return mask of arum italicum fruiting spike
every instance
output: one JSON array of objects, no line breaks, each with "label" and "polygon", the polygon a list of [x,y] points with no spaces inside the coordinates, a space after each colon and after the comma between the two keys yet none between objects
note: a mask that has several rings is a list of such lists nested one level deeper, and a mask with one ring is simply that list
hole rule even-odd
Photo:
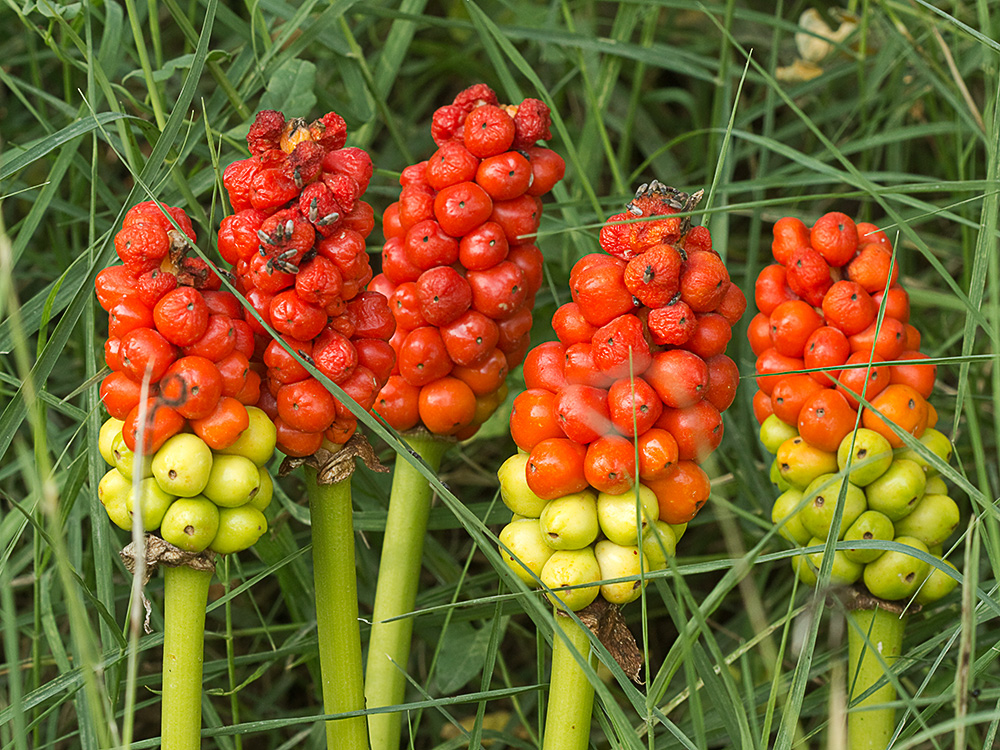
[{"label": "arum italicum fruiting spike", "polygon": [[[565,166],[561,158],[536,142],[549,139],[549,110],[541,101],[528,99],[516,106],[500,107],[495,93],[482,83],[459,93],[452,104],[437,109],[431,129],[438,151],[431,158],[402,170],[400,198],[383,213],[382,271],[368,286],[390,297],[401,334],[392,339],[399,366],[376,398],[375,410],[435,472],[445,452],[455,441],[469,439],[506,398],[506,374],[521,363],[529,345],[533,303],[543,279],[542,253],[534,243],[542,209],[541,198],[562,178]],[[431,490],[427,480],[406,462],[397,459],[380,562],[366,672],[366,692],[368,709],[396,706],[405,700],[412,625]],[[373,749],[396,750],[401,744],[402,714],[380,711],[368,717]]]},{"label": "arum italicum fruiting spike", "polygon": [[[909,296],[896,277],[892,243],[873,224],[856,224],[844,214],[833,212],[823,216],[810,228],[791,216],[775,223],[772,249],[776,263],[761,271],[754,291],[759,310],[748,331],[760,376],[754,407],[765,449],[777,454],[775,480],[785,490],[774,503],[772,517],[783,537],[798,546],[825,547],[830,535],[840,540],[829,562],[822,551],[793,558],[794,571],[805,584],[816,587],[822,569],[830,569],[829,584],[849,588],[849,709],[847,718],[849,750],[884,749],[895,733],[895,678],[890,674],[900,654],[906,620],[921,606],[928,606],[950,593],[957,583],[953,565],[941,557],[942,546],[960,522],[960,511],[935,467],[952,456],[950,439],[934,428],[938,414],[930,402],[936,366],[921,363],[919,331],[910,322]],[[791,320],[785,313],[804,301],[814,312]],[[847,410],[838,420],[826,412],[839,400]],[[905,448],[904,432],[917,441],[917,448]],[[795,373],[802,369],[817,369],[811,380]],[[852,363],[868,366],[866,371],[839,368]],[[809,386],[796,394],[796,384]]]},{"label": "arum italicum fruiting spike", "polygon": [[[189,256],[195,236],[190,220],[182,210],[147,201],[128,209],[115,245],[123,264],[99,272],[95,285],[100,304],[110,314],[109,335],[124,339],[121,348],[106,347],[107,363],[113,371],[101,385],[101,399],[110,416],[100,431],[101,454],[112,468],[103,477],[97,492],[111,522],[142,540],[122,553],[132,561],[144,546],[144,560],[135,566],[150,569],[165,561],[163,678],[160,745],[167,750],[184,750],[201,747],[202,664],[206,605],[216,554],[231,554],[248,548],[266,531],[265,502],[251,489],[271,482],[262,466],[270,459],[275,444],[270,420],[261,435],[257,392],[248,371],[227,380],[221,373],[229,357],[250,357],[254,338],[234,295],[220,290],[221,278]],[[246,445],[254,448],[243,460],[249,472],[242,492],[235,495],[211,483],[214,466],[228,463],[224,451],[239,457]],[[143,304],[151,313],[152,326],[115,331],[118,306]],[[210,319],[226,321],[232,334],[223,344],[212,338]]]},{"label": "arum italicum fruiting spike", "polygon": [[[706,229],[674,214],[696,206],[701,191],[690,196],[654,180],[638,189],[623,213],[610,217],[600,233],[602,252],[587,255],[575,265],[570,277],[572,298],[552,319],[558,341],[545,343],[527,356],[524,369],[526,391],[514,400],[510,433],[522,452],[507,459],[498,471],[502,499],[515,516],[499,535],[501,556],[522,583],[541,587],[556,611],[548,708],[543,734],[544,749],[588,748],[594,690],[577,655],[593,664],[590,633],[565,612],[597,616],[642,597],[649,574],[666,569],[687,524],[709,497],[709,477],[698,465],[721,441],[721,413],[732,404],[739,375],[734,364],[724,353],[727,336],[710,337],[696,331],[658,328],[653,313],[679,303],[727,328],[739,320],[746,305],[741,291],[731,283]],[[652,249],[671,258],[650,274]],[[650,343],[658,334],[673,341],[670,347]],[[678,369],[670,365],[679,354],[685,364]],[[692,271],[700,261],[707,273]],[[578,344],[590,351],[581,357]]]},{"label": "arum italicum fruiting spike", "polygon": [[[362,200],[372,174],[371,160],[363,150],[345,147],[347,132],[342,118],[332,112],[308,126],[302,118],[286,119],[280,112],[259,112],[246,140],[252,155],[228,166],[222,178],[235,213],[223,219],[219,242],[220,253],[233,266],[249,300],[274,298],[282,302],[266,305],[262,316],[267,327],[254,321],[255,340],[260,344],[250,358],[264,374],[259,400],[274,431],[277,446],[295,466],[305,464],[310,511],[317,625],[324,713],[332,715],[359,712],[365,708],[357,590],[350,472],[338,465],[338,454],[352,456],[342,464],[352,468],[354,454],[363,455],[363,439],[354,437],[357,419],[348,402],[368,412],[395,363],[388,341],[396,328],[384,296],[364,291],[372,273],[364,243],[374,224],[372,208]],[[368,747],[367,723],[363,715],[326,721],[327,745],[331,748]],[[343,389],[348,398],[341,402],[303,362]],[[336,198],[326,184],[337,184]],[[348,442],[348,453],[339,453]]]}]

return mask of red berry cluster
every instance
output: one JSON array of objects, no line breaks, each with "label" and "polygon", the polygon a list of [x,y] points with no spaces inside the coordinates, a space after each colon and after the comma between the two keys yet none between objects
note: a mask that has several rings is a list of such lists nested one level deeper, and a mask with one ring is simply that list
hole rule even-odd
[{"label": "red berry cluster", "polygon": [[148,380],[147,420],[143,449],[146,454],[155,453],[164,442],[187,425],[213,449],[222,449],[233,443],[249,423],[245,406],[258,401],[261,379],[248,366],[254,345],[253,332],[243,318],[243,307],[232,293],[219,291],[221,281],[200,258],[186,255],[196,238],[190,220],[183,210],[148,201],[129,209],[114,243],[123,265],[105,268],[97,275],[95,286],[99,302],[109,315],[109,330],[104,359],[113,372],[101,383],[100,396],[111,416],[124,422],[123,437],[128,449],[135,452],[142,382]]},{"label": "red berry cluster", "polygon": [[[787,217],[775,223],[772,250],[776,262],[762,269],[755,284],[755,300],[759,311],[749,325],[748,336],[755,355],[758,391],[754,398],[754,412],[761,423],[772,413],[796,429],[804,440],[822,451],[835,452],[842,439],[854,429],[862,392],[875,409],[862,412],[862,424],[883,434],[895,448],[904,443],[878,415],[878,411],[918,438],[935,421],[934,410],[927,400],[932,391],[936,367],[918,363],[928,356],[920,352],[920,333],[909,321],[909,297],[899,280],[889,239],[871,223],[856,223],[843,213],[833,212],[823,216],[810,228],[797,218]],[[786,374],[814,368],[825,368],[817,372]],[[881,366],[892,360],[899,364]]]},{"label": "red berry cluster", "polygon": [[530,455],[526,467],[528,485],[539,498],[556,498],[591,487],[610,494],[626,493],[637,479],[657,493],[661,519],[674,525],[689,521],[709,496],[709,481],[699,464],[719,445],[723,432],[722,412],[732,404],[738,380],[737,365],[724,353],[734,325],[745,310],[746,300],[712,246],[708,230],[674,214],[694,208],[701,194],[690,196],[656,182],[641,186],[626,212],[611,217],[600,233],[601,247],[610,254],[594,253],[578,261],[569,275],[572,300],[555,311],[552,324],[559,340],[537,346],[526,358],[524,371],[527,390],[516,397],[510,430],[517,445]]},{"label": "red berry cluster", "polygon": [[515,106],[500,106],[495,93],[483,83],[461,92],[451,104],[436,110],[431,131],[439,148],[429,159],[406,168],[402,173],[400,198],[384,211],[382,270],[369,287],[388,296],[397,329],[392,341],[398,364],[377,399],[376,410],[395,430],[406,431],[420,424],[433,433],[469,438],[505,398],[508,369],[519,365],[528,349],[534,298],[542,282],[542,255],[534,243],[542,209],[541,199],[563,176],[566,164],[554,151],[535,145],[537,139],[549,139],[549,109],[541,102],[530,98]]},{"label": "red berry cluster", "polygon": [[218,241],[220,255],[235,268],[236,285],[260,317],[280,335],[283,347],[253,315],[246,318],[257,339],[253,357],[264,376],[258,405],[275,421],[278,446],[287,455],[307,456],[319,449],[324,439],[344,444],[356,430],[356,417],[287,351],[285,346],[311,362],[364,409],[369,410],[395,363],[395,354],[388,342],[396,327],[384,296],[364,289],[373,276],[365,245],[375,223],[372,207],[361,199],[374,172],[369,155],[360,148],[345,148],[346,125],[340,116],[332,112],[310,124],[271,110],[259,112],[246,138],[252,156],[227,166],[222,177],[235,213],[222,221]]}]

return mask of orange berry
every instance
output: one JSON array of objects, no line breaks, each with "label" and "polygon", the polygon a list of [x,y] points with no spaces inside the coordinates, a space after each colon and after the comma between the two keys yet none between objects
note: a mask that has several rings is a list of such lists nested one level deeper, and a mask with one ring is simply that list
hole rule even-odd
[{"label": "orange berry", "polygon": [[758,357],[756,362],[757,382],[758,388],[770,396],[775,385],[782,375],[804,369],[803,359],[787,357],[778,353],[776,349],[770,348],[761,353]]},{"label": "orange berry", "polygon": [[661,478],[644,482],[656,494],[659,507],[659,519],[669,524],[677,524],[686,523],[693,519],[709,497],[711,488],[708,475],[694,461],[678,461],[674,467]]},{"label": "orange berry", "polygon": [[778,305],[769,317],[771,339],[774,343],[774,347],[780,354],[790,357],[802,357],[807,341],[814,331],[823,325],[823,318],[804,300],[789,300]]},{"label": "orange berry", "polygon": [[607,391],[602,388],[579,384],[572,384],[564,387],[555,395],[554,406],[558,423],[565,435],[580,444],[587,444],[612,431],[612,425]]},{"label": "orange berry", "polygon": [[936,364],[915,364],[920,360],[930,359],[927,355],[918,351],[906,350],[899,354],[895,359],[913,363],[893,365],[890,369],[889,382],[909,385],[927,400],[931,395],[936,377]]},{"label": "orange berry", "polygon": [[858,333],[868,327],[875,319],[877,311],[870,295],[857,281],[841,280],[832,285],[822,300],[822,309],[828,325],[835,326],[848,336]]},{"label": "orange berry", "polygon": [[886,290],[880,290],[873,293],[872,298],[876,306],[882,306],[883,297],[885,300],[885,316],[894,318],[905,324],[909,321],[910,313],[909,296],[905,289],[900,286],[894,286]]},{"label": "orange berry", "polygon": [[523,391],[514,400],[510,420],[510,428],[511,436],[517,446],[525,451],[530,451],[538,443],[545,439],[564,436],[556,415],[554,394],[545,389],[537,388]]},{"label": "orange berry", "polygon": [[714,309],[722,300],[728,288],[730,281],[728,270],[719,256],[710,251],[696,251],[689,254],[687,260],[682,263],[679,280],[681,297],[695,312],[708,312]]},{"label": "orange berry", "polygon": [[901,430],[909,433],[918,438],[924,433],[929,417],[928,402],[911,386],[899,383],[890,383],[871,403],[871,408],[865,409],[862,415],[863,425],[883,435],[895,449],[905,444],[896,431],[886,420],[894,424]]},{"label": "orange berry", "polygon": [[678,456],[680,460],[704,461],[719,445],[722,439],[724,430],[721,414],[709,401],[702,400],[691,406],[680,409],[666,408],[656,423],[657,428],[666,429],[675,439],[678,446]]},{"label": "orange berry", "polygon": [[862,246],[869,244],[878,244],[890,251],[892,250],[892,245],[886,234],[874,225],[868,222],[859,222],[856,227],[858,234],[859,245]]},{"label": "orange berry", "polygon": [[773,413],[773,406],[770,396],[761,390],[757,390],[754,394],[752,401],[753,414],[760,425]]},{"label": "orange berry", "polygon": [[476,412],[476,395],[466,383],[454,377],[443,377],[421,387],[418,402],[418,410],[421,421],[428,430],[435,434],[444,435],[452,435],[471,424]]},{"label": "orange berry", "polygon": [[795,251],[810,244],[810,230],[801,220],[795,217],[783,217],[776,222],[773,227],[772,255],[777,262],[783,265],[787,265]]},{"label": "orange berry", "polygon": [[697,316],[697,324],[694,331],[685,344],[685,348],[706,360],[710,358],[724,353],[732,336],[732,330],[729,324],[723,316],[717,313],[705,313]]},{"label": "orange berry", "polygon": [[731,326],[735,326],[743,316],[747,306],[747,301],[743,292],[736,284],[731,282],[715,311],[724,317]]},{"label": "orange berry", "polygon": [[845,214],[838,212],[830,212],[821,217],[813,226],[810,232],[810,243],[815,250],[819,252],[830,265],[836,267],[841,267],[851,260],[857,250],[859,241],[857,229],[853,220]]},{"label": "orange berry", "polygon": [[672,345],[677,346],[685,344],[694,332],[697,326],[697,319],[695,314],[688,304],[680,299],[671,304],[651,310],[648,314],[646,321],[653,343],[660,345]]},{"label": "orange berry", "polygon": [[878,244],[867,244],[862,247],[855,258],[847,266],[847,275],[849,279],[856,282],[870,293],[883,290],[895,283],[898,275],[898,267],[891,251]]},{"label": "orange berry", "polygon": [[635,447],[631,440],[617,435],[607,435],[599,438],[590,444],[587,449],[584,462],[584,475],[590,485],[599,491],[615,495],[621,494],[633,487],[637,477]]},{"label": "orange berry", "polygon": [[849,343],[853,352],[873,352],[878,356],[887,361],[894,360],[905,348],[907,336],[904,324],[893,318],[884,317],[880,326],[875,321],[862,331],[849,337]]},{"label": "orange berry", "polygon": [[846,362],[851,353],[850,344],[847,338],[840,329],[832,326],[824,326],[814,331],[807,341],[803,355],[803,361],[806,369],[821,368],[830,368],[825,370],[809,373],[812,378],[824,386],[829,386],[831,381],[839,377],[840,371],[836,368]]},{"label": "orange berry", "polygon": [[774,414],[785,423],[791,425],[796,425],[803,405],[813,394],[825,387],[814,379],[808,374],[794,374],[785,376],[776,382],[771,394],[771,404]]},{"label": "orange berry", "polygon": [[544,499],[552,499],[584,490],[588,485],[584,472],[584,464],[587,447],[567,438],[550,438],[540,442],[531,451],[525,468],[527,485],[534,493]]},{"label": "orange berry", "polygon": [[833,389],[824,389],[814,394],[805,401],[799,414],[798,425],[800,436],[808,443],[821,450],[833,453],[836,452],[843,438],[853,430],[856,422],[857,414],[850,406],[843,394]]},{"label": "orange berry", "polygon": [[640,478],[645,482],[665,476],[677,461],[679,449],[676,440],[669,431],[659,428],[653,427],[641,434],[636,440],[636,447],[638,454],[638,469]]},{"label": "orange berry", "polygon": [[844,368],[841,372],[838,379],[837,390],[844,395],[852,409],[859,409],[860,403],[854,394],[861,396],[870,401],[884,389],[890,383],[890,375],[889,368],[874,366],[885,361],[882,357],[865,352],[855,352],[846,360],[845,365],[867,365],[870,361],[873,366],[869,369],[865,367]]},{"label": "orange berry", "polygon": [[786,277],[789,288],[798,296],[815,306],[821,305],[824,295],[833,283],[830,272],[830,266],[821,254],[809,247],[805,247],[795,251],[787,268]]},{"label": "orange berry", "polygon": [[682,266],[682,259],[676,248],[670,245],[660,244],[649,248],[641,254],[629,261],[624,273],[624,283],[631,293],[645,305],[653,308],[665,305],[676,295],[680,288],[680,274]]},{"label": "orange berry", "polygon": [[720,412],[726,410],[733,403],[740,376],[737,365],[731,358],[724,354],[718,354],[706,360],[709,371],[709,385],[704,394],[704,398],[715,406]]},{"label": "orange berry", "polygon": [[754,354],[758,355],[765,350],[773,347],[773,341],[771,337],[770,317],[762,312],[758,312],[751,320],[748,326],[747,334],[751,349]]},{"label": "orange berry", "polygon": [[772,264],[763,268],[758,275],[754,291],[755,303],[759,311],[768,316],[781,302],[799,298],[788,285],[786,267],[780,264]]}]

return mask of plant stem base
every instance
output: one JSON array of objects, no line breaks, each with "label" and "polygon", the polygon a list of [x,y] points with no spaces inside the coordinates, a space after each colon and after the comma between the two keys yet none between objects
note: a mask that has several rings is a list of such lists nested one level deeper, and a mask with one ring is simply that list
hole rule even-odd
[{"label": "plant stem base", "polygon": [[852,705],[848,714],[848,750],[885,750],[895,731],[895,709],[886,706],[897,698],[896,690],[890,681],[859,702],[854,703],[854,697],[862,695],[886,675],[883,662],[890,668],[901,653],[906,616],[879,608],[851,610],[848,615],[854,624],[848,627],[849,653],[848,686]]},{"label": "plant stem base", "polygon": [[[315,598],[324,708],[324,713],[333,714],[365,710],[356,576],[353,515],[350,478],[327,486],[317,484],[315,470],[307,469],[307,485],[311,512]],[[364,716],[326,721],[327,746],[331,750],[368,748],[367,724]]]},{"label": "plant stem base", "polygon": [[574,656],[567,642],[571,643],[579,653],[593,662],[588,631],[571,618],[556,615],[557,629],[553,637],[552,669],[543,739],[542,750],[587,750],[589,742],[594,694],[594,689],[583,669]]},{"label": "plant stem base", "polygon": [[[433,491],[427,479],[402,458],[396,459],[374,604],[373,619],[365,679],[368,704],[370,708],[398,705],[404,701],[406,683],[405,672],[409,658],[413,624],[412,619],[403,616],[413,611],[417,594],[424,542]],[[401,713],[370,714],[368,723],[372,746],[376,750],[396,750],[400,747]],[[436,472],[443,456],[453,443],[428,436],[408,436],[405,442]]]},{"label": "plant stem base", "polygon": [[203,683],[204,639],[208,591],[214,573],[183,566],[165,568],[163,671],[161,714],[161,750],[194,750],[201,747],[201,706]]}]

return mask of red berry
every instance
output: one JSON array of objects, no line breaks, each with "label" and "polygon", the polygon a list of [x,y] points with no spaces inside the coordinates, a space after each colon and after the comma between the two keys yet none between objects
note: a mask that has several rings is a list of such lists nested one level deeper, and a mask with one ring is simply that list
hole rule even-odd
[{"label": "red berry", "polygon": [[471,305],[473,295],[469,282],[451,266],[439,266],[425,271],[416,281],[416,289],[422,315],[431,325],[440,326],[446,325],[467,311]]},{"label": "red berry", "polygon": [[461,237],[489,218],[493,210],[493,203],[486,192],[474,182],[467,181],[444,188],[433,198],[433,215],[437,220],[444,232],[453,237]]},{"label": "red berry", "polygon": [[488,104],[474,108],[466,118],[463,128],[463,140],[466,147],[475,157],[484,158],[496,155],[508,150],[513,142],[515,134],[515,122],[502,108]]},{"label": "red berry", "polygon": [[474,179],[489,195],[493,201],[503,201],[515,198],[525,193],[532,179],[532,168],[528,160],[517,151],[508,151],[484,159],[478,166]]}]

